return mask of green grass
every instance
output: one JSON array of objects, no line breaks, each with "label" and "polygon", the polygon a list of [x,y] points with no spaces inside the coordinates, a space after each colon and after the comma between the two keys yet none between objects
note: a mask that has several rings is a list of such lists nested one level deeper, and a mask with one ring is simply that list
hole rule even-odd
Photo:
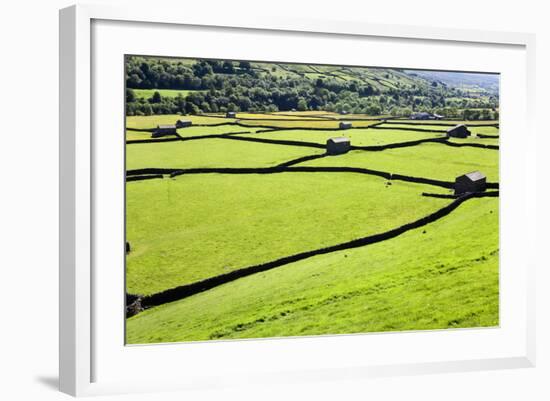
[{"label": "green grass", "polygon": [[263,175],[230,175],[212,174],[185,176],[169,179],[132,182],[127,185],[127,237],[133,248],[127,259],[127,290],[132,293],[149,294],[247,266],[269,261],[297,253],[336,244],[372,234],[383,232],[424,216],[448,203],[447,199],[427,198],[420,196],[423,191],[434,191],[428,186],[406,183],[396,183],[386,187],[384,179],[356,174],[334,173],[282,173]]},{"label": "green grass", "polygon": [[490,145],[494,145],[498,146],[499,144],[499,139],[497,138],[479,138],[475,136],[470,136],[472,137],[462,138],[449,138],[449,141],[454,143],[469,144],[467,143]]},{"label": "green grass", "polygon": [[185,116],[177,115],[153,115],[151,116],[128,116],[126,119],[126,124],[127,128],[138,129],[152,129],[157,127],[157,125],[168,124],[175,124],[177,120],[181,119],[184,120],[191,120],[195,124],[219,124],[225,122],[236,121],[230,118],[224,119],[212,117],[196,115],[189,115]]},{"label": "green grass", "polygon": [[152,134],[148,131],[139,131],[127,130],[126,133],[126,140],[135,140],[150,139]]},{"label": "green grass", "polygon": [[254,134],[237,135],[237,136],[262,138],[269,139],[292,140],[325,144],[328,139],[334,137],[349,137],[352,145],[359,146],[381,145],[425,139],[443,137],[438,134],[398,130],[379,130],[365,128],[367,129],[357,129],[337,131],[284,130],[269,132],[265,132]]},{"label": "green grass", "polygon": [[[241,120],[240,123],[249,126],[269,127],[286,128],[339,128],[339,121],[332,121],[328,120],[324,121],[304,121],[306,120],[298,121],[276,121],[262,120],[258,119],[253,121],[249,120]],[[369,127],[367,126],[380,122],[375,120],[357,120],[352,122],[353,127]]]},{"label": "green grass", "polygon": [[201,136],[210,135],[216,135],[229,133],[242,132],[255,132],[257,128],[249,127],[243,127],[235,125],[223,125],[219,126],[206,127],[196,126],[192,126],[176,130],[181,137]]},{"label": "green grass", "polygon": [[126,165],[128,170],[138,169],[150,167],[161,168],[175,168],[179,169],[205,167],[267,167],[274,166],[287,161],[304,156],[324,153],[324,149],[315,149],[303,147],[297,147],[249,142],[225,139],[205,139],[176,142],[133,144],[126,146]]},{"label": "green grass", "polygon": [[458,120],[411,120],[407,119],[397,120],[392,120],[390,119],[387,121],[392,122],[400,123],[404,122],[413,124],[411,123],[422,125],[430,125],[435,126],[443,124],[465,124],[469,126],[479,125],[496,124],[500,122],[496,120],[486,121],[470,120],[472,121]]},{"label": "green grass", "polygon": [[132,344],[204,340],[369,332],[497,326],[499,322],[498,257],[498,199],[472,199],[462,205],[450,215],[436,222],[404,234],[394,239],[365,247],[318,256],[235,281],[194,296],[145,311],[127,320],[127,342]]},{"label": "green grass", "polygon": [[292,120],[303,120],[314,119],[312,120],[318,119],[317,114],[310,115],[305,113],[303,114],[299,114],[291,112],[279,114],[263,113],[249,113],[239,112],[236,116],[237,119],[253,119],[262,120],[269,119]]},{"label": "green grass", "polygon": [[161,97],[174,98],[181,94],[184,98],[191,93],[196,92],[206,92],[199,90],[198,91],[192,90],[184,90],[162,89],[133,89],[134,93],[135,93],[136,97],[148,99],[152,97],[155,92],[160,92]]},{"label": "green grass", "polygon": [[[311,258],[231,282],[194,296],[147,310],[127,320],[127,342],[144,343],[221,339],[495,326],[498,322],[498,198],[471,199],[443,219],[385,242]],[[133,250],[127,256],[127,292],[150,294],[251,265],[389,230],[426,215],[451,202],[447,199],[421,197],[422,192],[451,193],[438,187],[394,181],[389,186],[383,178],[351,173],[290,173],[237,175],[223,174],[182,175],[177,177],[126,183],[127,238]],[[303,156],[325,153],[322,149],[222,139],[201,139],[178,142],[135,144],[126,146],[127,168],[268,167]],[[374,152],[356,151],[301,163],[308,166],[354,166],[449,181],[462,174],[476,169],[484,172],[492,183],[498,181],[498,151],[464,147],[457,148],[438,144],[424,144],[412,147]],[[393,125],[391,130],[361,129],[334,131],[287,130],[238,136],[325,143],[330,136],[350,136],[353,145],[366,147],[442,136],[436,133],[407,131]],[[257,119],[243,122],[249,126],[188,127],[177,131],[183,137],[258,130],[260,126],[299,127],[338,127],[338,121],[298,121],[321,114],[340,119],[341,115],[322,111],[276,113],[279,118],[297,121],[266,121],[272,114],[238,114]],[[126,118],[129,129],[150,129],[159,124],[173,124],[179,119],[191,119],[194,124],[217,124],[236,120],[201,116],[158,115]],[[473,133],[497,135],[499,130],[493,127],[475,127],[476,122],[466,122]],[[471,138],[450,140],[457,143],[498,144],[498,139]],[[150,132],[126,131],[127,139],[150,138]],[[447,129],[428,121],[418,128]],[[353,120],[354,126],[376,122]],[[346,71],[330,70],[344,76]]]},{"label": "green grass", "polygon": [[478,169],[487,176],[488,181],[498,182],[498,163],[499,151],[466,147],[451,147],[446,145],[433,143],[426,143],[417,146],[387,150],[376,152],[352,151],[346,154],[305,162],[299,165],[310,166],[342,166],[367,168],[401,174],[449,181],[453,181],[458,176]]},{"label": "green grass", "polygon": [[[381,127],[398,129],[401,128],[413,129],[416,128],[420,129],[439,130],[446,131],[452,128],[451,126],[445,126],[438,124],[423,124],[420,126],[409,124],[382,124]],[[474,125],[467,124],[468,129],[474,134],[485,134],[498,135],[499,129],[495,127],[491,126],[487,127],[477,127],[474,123]]]}]

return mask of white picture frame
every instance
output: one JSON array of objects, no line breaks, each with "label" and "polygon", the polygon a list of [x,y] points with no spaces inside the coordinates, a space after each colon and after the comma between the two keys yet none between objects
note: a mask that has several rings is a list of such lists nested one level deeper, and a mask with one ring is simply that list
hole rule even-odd
[{"label": "white picture frame", "polygon": [[[108,167],[98,163],[97,154],[107,155],[102,148],[106,143],[95,140],[93,126],[103,126],[95,120],[102,112],[95,110],[93,81],[101,66],[94,58],[102,41],[93,42],[94,24],[106,22],[106,30],[120,22],[116,30],[130,29],[126,23],[160,27],[158,35],[165,35],[162,30],[190,27],[196,30],[230,30],[244,36],[258,34],[337,38],[342,41],[367,39],[391,41],[417,41],[446,46],[510,48],[510,54],[522,72],[513,78],[517,93],[517,115],[504,120],[500,126],[521,129],[534,140],[532,125],[534,108],[534,34],[495,32],[374,24],[346,21],[298,20],[267,17],[230,19],[217,15],[182,15],[180,11],[154,8],[116,8],[100,5],[78,5],[61,10],[60,15],[60,390],[74,396],[101,394],[205,388],[229,385],[245,385],[250,382],[265,383],[373,377],[379,376],[529,367],[535,365],[534,274],[536,260],[529,248],[534,244],[536,213],[534,198],[526,195],[519,183],[534,184],[535,152],[534,145],[516,146],[511,135],[507,147],[504,143],[500,162],[505,167],[512,157],[522,161],[516,172],[506,172],[510,184],[503,184],[502,192],[513,204],[508,221],[524,233],[522,243],[506,255],[521,267],[521,279],[514,281],[518,291],[513,300],[520,302],[511,333],[496,349],[485,352],[477,350],[462,357],[424,360],[412,354],[403,359],[384,356],[367,361],[359,352],[355,359],[336,361],[343,341],[362,348],[368,342],[383,342],[386,337],[395,345],[405,348],[423,343],[415,333],[297,338],[281,340],[251,340],[236,342],[197,343],[184,349],[188,366],[201,358],[243,358],[236,377],[222,367],[207,374],[205,369],[184,369],[186,375],[141,376],[137,382],[111,372],[104,380],[101,366],[110,364],[120,371],[119,356],[129,364],[139,362],[141,357],[174,366],[175,344],[140,347],[123,347],[108,355],[103,326],[118,324],[104,318],[94,296],[103,284],[102,278],[94,273],[94,264],[102,257],[95,254],[101,208],[97,196],[102,190],[97,169]],[[501,327],[492,331],[464,330],[452,333],[432,332],[430,338],[445,337],[448,344],[466,338],[461,346],[495,340]],[[275,355],[311,355],[312,363],[298,363]],[[256,354],[264,352],[266,366],[249,366]],[[323,361],[313,360],[320,347],[328,351]],[[123,326],[124,317],[122,309],[118,317]],[[519,262],[514,255],[527,255]],[[503,114],[512,108],[504,106]],[[203,54],[187,54],[191,58]],[[511,236],[507,243],[514,243]]]}]

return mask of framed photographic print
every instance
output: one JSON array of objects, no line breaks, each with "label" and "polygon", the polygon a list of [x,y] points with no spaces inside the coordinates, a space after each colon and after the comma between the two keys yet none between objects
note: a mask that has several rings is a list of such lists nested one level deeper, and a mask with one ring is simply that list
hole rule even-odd
[{"label": "framed photographic print", "polygon": [[269,18],[250,21],[217,17],[192,17],[152,10],[78,6],[61,11],[61,145],[60,390],[75,395],[178,389],[281,381],[314,380],[533,366],[534,360],[532,251],[535,202],[527,189],[534,187],[531,115],[533,108],[533,39],[532,35]]}]

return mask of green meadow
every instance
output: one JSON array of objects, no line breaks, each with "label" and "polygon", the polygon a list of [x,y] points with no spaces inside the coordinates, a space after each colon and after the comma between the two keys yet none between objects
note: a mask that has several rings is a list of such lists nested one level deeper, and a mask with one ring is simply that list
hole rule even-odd
[{"label": "green meadow", "polygon": [[132,343],[148,343],[245,338],[329,334],[467,327],[498,326],[498,199],[476,199],[465,203],[449,216],[426,227],[410,231],[397,238],[369,246],[320,256],[247,277],[191,297],[147,310],[129,319],[127,323],[127,342]]},{"label": "green meadow", "polygon": [[203,138],[205,139],[176,142],[133,144],[126,148],[127,166],[128,170],[147,168],[153,166],[157,168],[171,168],[175,169],[215,167],[271,167],[289,160],[314,154],[324,154],[324,149],[314,149],[303,147],[292,147],[280,145],[267,146],[261,143],[215,138]]},{"label": "green meadow", "polygon": [[386,150],[377,152],[351,151],[347,154],[334,157],[330,157],[309,161],[299,164],[305,166],[339,166],[368,168],[376,170],[405,175],[429,178],[446,181],[454,181],[455,177],[476,170],[482,171],[490,182],[498,182],[498,151],[492,150],[468,147],[453,147],[437,143],[424,143],[417,146]]},{"label": "green meadow", "polygon": [[335,136],[342,136],[350,138],[351,143],[355,146],[368,146],[385,145],[389,144],[436,138],[441,138],[444,136],[436,133],[417,132],[401,130],[379,130],[366,128],[364,129],[354,129],[344,130],[340,132],[329,131],[295,130],[283,130],[260,132],[252,135],[248,134],[238,135],[237,136],[244,137],[261,138],[279,140],[288,140],[319,143],[324,145],[328,139]]},{"label": "green meadow", "polygon": [[[378,151],[357,150],[326,157],[324,148],[269,142],[275,140],[324,144],[329,137],[347,136],[353,146],[377,146],[444,137],[441,133],[406,130],[402,128],[447,129],[443,120],[385,125],[377,116],[345,115],[357,129],[337,130],[341,114],[321,111],[271,113],[238,113],[235,119],[225,118],[225,114],[128,116],[126,122],[126,171],[150,168],[177,169],[259,168],[263,170],[203,172],[132,181],[126,183],[126,238],[132,249],[126,256],[126,292],[138,296],[148,296],[296,254],[324,248],[392,230],[430,215],[453,202],[451,198],[422,196],[426,193],[452,196],[451,188],[386,179],[374,175],[337,171],[314,171],[316,167],[355,167],[452,182],[458,176],[478,169],[486,175],[488,182],[499,182],[499,150],[467,146],[457,147],[435,142]],[[495,326],[499,324],[499,197],[470,198],[445,217],[387,240],[314,256],[240,278],[181,299],[145,309],[126,320],[126,342],[132,344],[213,340]],[[173,124],[179,119],[191,119],[194,125],[176,131],[183,140],[131,143],[135,139],[151,139],[151,130],[161,124]],[[467,124],[474,137],[448,139],[449,143],[498,145],[499,138],[477,138],[475,134],[498,135],[499,128],[474,126],[485,122],[450,122]],[[292,65],[277,64],[274,73],[303,75],[334,74],[346,79],[346,69],[294,70]],[[311,171],[301,172],[283,168],[265,170],[295,160],[293,167],[311,167]],[[384,75],[367,77],[383,85]],[[379,123],[385,130],[368,126]]]},{"label": "green meadow", "polygon": [[[129,254],[127,260],[127,286],[130,293],[147,295],[244,267],[386,231],[422,217],[444,206],[449,200],[434,198],[422,198],[421,194],[432,189],[428,186],[399,182],[387,187],[384,178],[341,173],[299,173],[289,172],[276,174],[225,175],[221,174],[185,175],[172,179],[152,180],[132,183],[127,189],[127,239],[134,245],[135,251]],[[417,204],[416,208],[405,208],[406,204]]]}]

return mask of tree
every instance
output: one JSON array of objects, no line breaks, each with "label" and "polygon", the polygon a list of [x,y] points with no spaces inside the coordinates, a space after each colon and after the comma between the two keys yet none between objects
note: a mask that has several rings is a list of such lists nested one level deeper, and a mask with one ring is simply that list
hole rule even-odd
[{"label": "tree", "polygon": [[232,62],[230,61],[224,61],[222,67],[222,71],[227,74],[233,74],[234,72],[234,67]]},{"label": "tree", "polygon": [[148,116],[153,114],[153,110],[150,104],[148,103],[144,103],[142,107],[142,111],[144,115]]},{"label": "tree", "polygon": [[136,98],[134,90],[130,88],[127,88],[126,91],[126,101],[127,103],[131,103],[136,101]]},{"label": "tree", "polygon": [[157,91],[156,90],[153,94],[153,95],[150,100],[151,103],[161,103],[162,99],[162,98],[159,92]]},{"label": "tree", "polygon": [[247,70],[251,70],[251,65],[249,61],[242,61],[239,63],[239,67],[242,69]]},{"label": "tree", "polygon": [[297,103],[297,107],[296,107],[298,111],[306,111],[307,109],[307,103],[305,99],[304,98],[300,98]]}]

